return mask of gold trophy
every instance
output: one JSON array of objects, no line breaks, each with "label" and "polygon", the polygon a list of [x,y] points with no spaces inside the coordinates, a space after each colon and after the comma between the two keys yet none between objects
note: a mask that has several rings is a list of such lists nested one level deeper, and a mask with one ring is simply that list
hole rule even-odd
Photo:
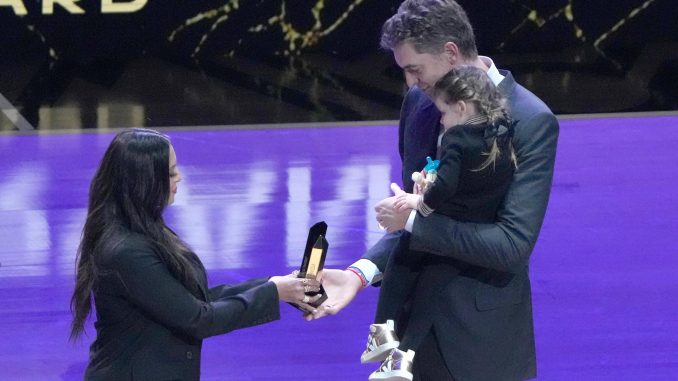
[{"label": "gold trophy", "polygon": [[[309,233],[304,254],[298,275],[298,278],[317,279],[318,274],[323,268],[324,263],[328,247],[328,243],[325,237],[327,229],[327,224],[323,221],[314,224],[309,230]],[[316,302],[309,304],[317,308],[328,298],[321,284],[319,292],[309,292],[305,294],[309,296],[322,295]]]}]

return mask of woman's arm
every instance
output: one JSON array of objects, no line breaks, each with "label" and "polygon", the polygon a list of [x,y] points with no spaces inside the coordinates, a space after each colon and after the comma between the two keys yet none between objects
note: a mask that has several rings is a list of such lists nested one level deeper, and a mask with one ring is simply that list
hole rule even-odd
[{"label": "woman's arm", "polygon": [[239,290],[215,301],[210,303],[198,299],[171,274],[166,266],[147,244],[134,244],[120,250],[111,260],[111,266],[123,284],[126,296],[130,302],[151,318],[170,328],[175,329],[198,339],[229,332],[233,330],[276,320],[280,317],[277,287],[271,282],[266,282]]}]

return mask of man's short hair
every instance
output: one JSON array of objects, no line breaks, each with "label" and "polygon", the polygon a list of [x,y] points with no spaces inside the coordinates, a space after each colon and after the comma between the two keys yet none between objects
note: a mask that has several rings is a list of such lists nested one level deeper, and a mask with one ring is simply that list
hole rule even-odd
[{"label": "man's short hair", "polygon": [[454,42],[458,47],[463,57],[467,59],[475,59],[478,54],[473,30],[467,15],[461,6],[455,0],[405,0],[399,7],[397,13],[387,20],[382,27],[381,47],[388,50],[393,50],[402,43],[411,43],[418,53],[428,53],[432,54],[441,53],[446,42]]}]

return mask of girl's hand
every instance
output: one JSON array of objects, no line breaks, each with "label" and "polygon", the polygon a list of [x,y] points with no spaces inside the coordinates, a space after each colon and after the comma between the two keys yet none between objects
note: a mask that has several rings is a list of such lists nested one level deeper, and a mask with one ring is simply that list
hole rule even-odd
[{"label": "girl's hand", "polygon": [[398,196],[397,195],[394,206],[396,211],[401,212],[405,211],[409,209],[416,209],[420,198],[423,196],[419,195],[413,194],[408,193],[404,193]]}]

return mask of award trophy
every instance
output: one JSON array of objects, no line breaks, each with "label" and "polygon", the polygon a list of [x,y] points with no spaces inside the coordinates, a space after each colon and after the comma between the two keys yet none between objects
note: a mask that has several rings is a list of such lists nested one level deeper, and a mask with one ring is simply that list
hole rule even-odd
[{"label": "award trophy", "polygon": [[[323,221],[314,224],[310,229],[302,261],[298,275],[299,278],[316,279],[318,274],[323,268],[324,263],[328,247],[328,243],[325,237],[327,229],[327,224]],[[321,294],[321,298],[315,302],[309,304],[317,308],[328,298],[321,284],[319,292],[310,292],[306,293],[309,297]]]}]

